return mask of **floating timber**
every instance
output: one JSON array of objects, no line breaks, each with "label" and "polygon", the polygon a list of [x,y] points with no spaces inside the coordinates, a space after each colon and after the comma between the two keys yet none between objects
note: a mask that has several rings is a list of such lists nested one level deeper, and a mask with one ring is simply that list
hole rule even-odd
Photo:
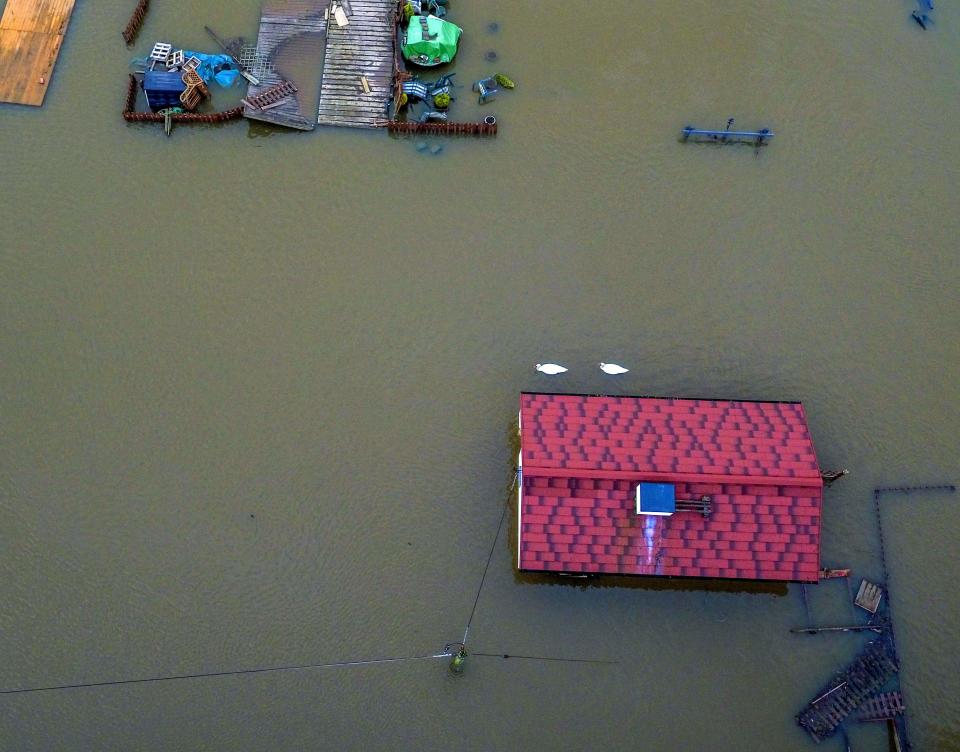
[{"label": "floating timber", "polygon": [[472,123],[456,122],[430,122],[396,121],[392,120],[385,123],[390,133],[405,134],[448,135],[464,135],[493,136],[497,134],[497,121]]},{"label": "floating timber", "polygon": [[122,35],[127,45],[131,45],[138,34],[149,8],[149,0],[139,0],[126,26],[122,32]]},{"label": "floating timber", "polygon": [[322,125],[364,128],[383,127],[388,119],[388,107],[393,97],[396,56],[398,5],[397,0],[350,0],[342,5],[347,10],[348,24],[342,27],[335,19],[329,23],[317,122]]},{"label": "floating timber", "polygon": [[[313,130],[317,125],[316,114],[320,99],[320,71],[325,52],[325,38],[327,31],[326,13],[329,9],[329,0],[277,0],[263,7],[256,46],[249,62],[241,57],[241,62],[250,64],[250,71],[260,83],[250,85],[245,100],[252,105],[245,105],[243,112],[245,117],[301,130]],[[287,83],[293,88],[283,99],[266,103],[271,106],[255,106],[260,96],[272,91],[278,92],[277,86]]]},{"label": "floating timber", "polygon": [[857,714],[857,720],[863,722],[869,722],[891,720],[904,713],[906,709],[901,691],[894,691],[876,695],[866,700],[860,707]]},{"label": "floating timber", "polygon": [[851,569],[847,568],[822,568],[819,573],[820,579],[832,579],[849,577]]},{"label": "floating timber", "polygon": [[42,105],[76,0],[7,0],[3,15],[0,19],[0,102],[4,102],[37,106]]},{"label": "floating timber", "polygon": [[833,678],[796,718],[799,725],[808,731],[815,741],[819,742],[831,736],[845,719],[880,689],[899,668],[893,640],[887,631],[880,637],[870,642],[856,658]]},{"label": "floating timber", "polygon": [[864,625],[819,626],[813,626],[797,628],[791,628],[789,632],[797,634],[815,634],[837,632],[849,632],[872,631],[878,634],[882,633],[884,626],[880,624],[866,624]]}]

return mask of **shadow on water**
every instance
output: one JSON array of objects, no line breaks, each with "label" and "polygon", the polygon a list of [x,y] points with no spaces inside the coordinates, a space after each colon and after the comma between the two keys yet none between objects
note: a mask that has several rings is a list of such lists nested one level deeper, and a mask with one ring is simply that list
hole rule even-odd
[{"label": "shadow on water", "polygon": [[766,595],[784,596],[788,594],[788,583],[733,580],[721,580],[705,578],[676,578],[664,576],[653,577],[638,575],[561,575],[557,574],[521,572],[514,570],[514,579],[518,584],[529,585],[545,585],[578,588],[584,590],[590,588],[625,588],[656,591],[685,591],[743,593]]}]

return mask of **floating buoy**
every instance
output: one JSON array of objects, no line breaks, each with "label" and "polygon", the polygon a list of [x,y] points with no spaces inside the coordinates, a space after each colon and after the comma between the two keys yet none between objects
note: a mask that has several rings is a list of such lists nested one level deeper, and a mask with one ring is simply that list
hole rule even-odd
[{"label": "floating buoy", "polygon": [[458,675],[462,674],[467,653],[464,645],[460,644],[456,653],[452,655],[451,661],[449,665],[450,672],[455,675]]},{"label": "floating buoy", "polygon": [[560,365],[552,363],[542,364],[536,364],[536,370],[548,375],[557,375],[566,372],[568,369]]},{"label": "floating buoy", "polygon": [[600,367],[603,372],[612,375],[617,375],[625,373],[630,370],[617,364],[611,363],[600,363]]}]

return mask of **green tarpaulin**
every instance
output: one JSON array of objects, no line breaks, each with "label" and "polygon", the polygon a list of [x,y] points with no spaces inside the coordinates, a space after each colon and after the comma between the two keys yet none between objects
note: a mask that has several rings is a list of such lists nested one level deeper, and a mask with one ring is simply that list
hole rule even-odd
[{"label": "green tarpaulin", "polygon": [[[404,58],[413,63],[426,66],[431,66],[451,62],[455,56],[462,29],[454,24],[431,15],[427,16],[411,16],[406,33],[406,42],[402,49]],[[423,19],[426,23],[426,34],[424,34]]]}]

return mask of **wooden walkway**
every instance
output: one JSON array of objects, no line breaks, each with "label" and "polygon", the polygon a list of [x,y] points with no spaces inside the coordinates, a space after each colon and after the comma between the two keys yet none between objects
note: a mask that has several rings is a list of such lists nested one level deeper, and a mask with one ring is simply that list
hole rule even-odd
[{"label": "wooden walkway", "polygon": [[[397,0],[345,0],[344,7],[348,14],[349,24],[341,28],[332,17],[327,32],[327,44],[317,122],[322,125],[368,128],[384,126],[389,118],[387,107],[393,91],[397,31],[395,17]],[[365,92],[361,76],[365,78],[370,90]]]},{"label": "wooden walkway", "polygon": [[38,106],[42,105],[76,0],[7,0],[3,16],[0,20],[0,102],[4,102]]},{"label": "wooden walkway", "polygon": [[315,115],[320,99],[320,80],[327,24],[324,15],[330,0],[282,0],[263,7],[256,48],[256,62],[250,70],[261,81],[259,85],[250,85],[245,100],[256,103],[259,95],[286,81],[295,86],[295,93],[262,109],[250,106],[244,108],[244,117],[302,130],[313,130],[317,123]]}]

